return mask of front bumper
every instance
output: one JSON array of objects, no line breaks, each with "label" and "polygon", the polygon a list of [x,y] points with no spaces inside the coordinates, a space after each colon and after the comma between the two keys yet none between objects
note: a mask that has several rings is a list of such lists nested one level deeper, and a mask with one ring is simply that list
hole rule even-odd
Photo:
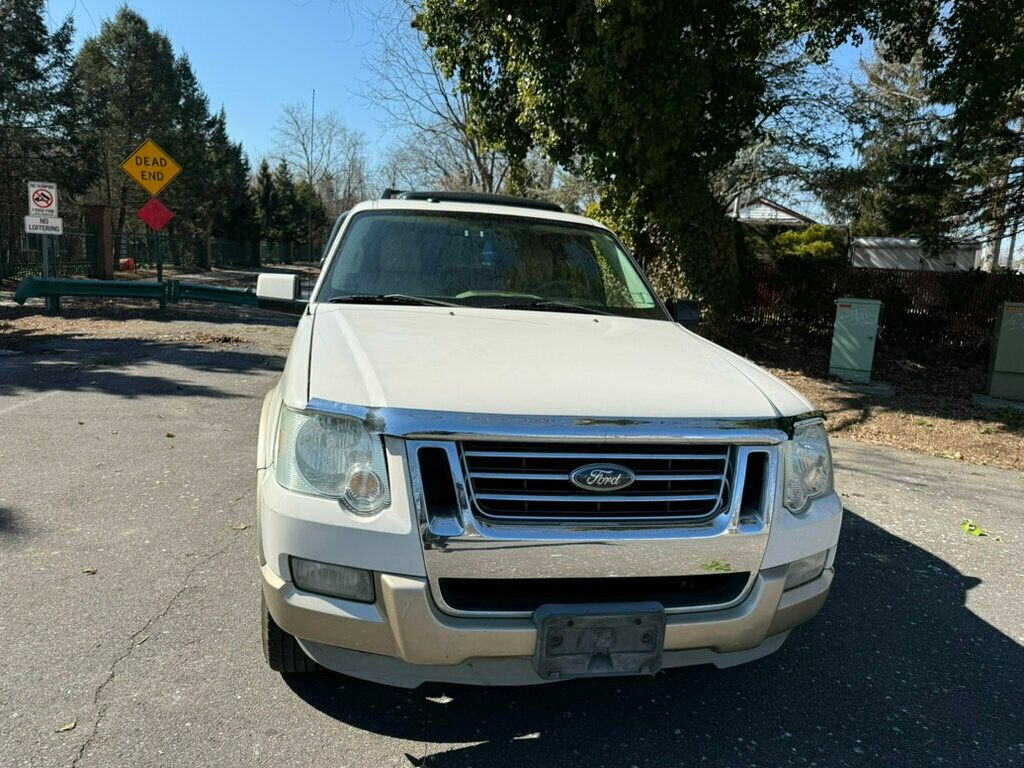
[{"label": "front bumper", "polygon": [[[362,604],[298,591],[265,563],[262,567],[263,590],[270,612],[279,626],[299,639],[306,652],[323,666],[345,674],[402,687],[414,687],[427,681],[496,685],[519,685],[543,682],[531,665],[537,633],[531,620],[457,617],[441,613],[434,605],[427,579],[383,573],[377,576],[378,599],[375,604]],[[744,601],[728,609],[668,615],[663,668],[705,663],[726,667],[759,658],[779,648],[790,630],[813,617],[822,607],[832,584],[833,570],[829,566],[817,579],[785,592],[786,565],[760,570]]]}]

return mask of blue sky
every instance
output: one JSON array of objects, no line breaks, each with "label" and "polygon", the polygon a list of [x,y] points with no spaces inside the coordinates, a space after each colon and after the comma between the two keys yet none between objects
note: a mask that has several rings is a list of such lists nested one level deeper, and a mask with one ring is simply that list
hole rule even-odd
[{"label": "blue sky", "polygon": [[[308,104],[315,87],[318,112],[337,109],[351,129],[365,133],[373,151],[389,141],[381,136],[383,115],[357,95],[365,78],[363,62],[373,52],[371,18],[382,0],[132,0],[127,4],[169,37],[178,53],[187,52],[214,109],[225,106],[231,137],[241,141],[253,161],[272,151],[272,129],[283,103],[300,101]],[[47,0],[50,24],[59,23],[69,12],[75,19],[78,43],[97,32],[102,20],[113,17],[124,0]]]}]

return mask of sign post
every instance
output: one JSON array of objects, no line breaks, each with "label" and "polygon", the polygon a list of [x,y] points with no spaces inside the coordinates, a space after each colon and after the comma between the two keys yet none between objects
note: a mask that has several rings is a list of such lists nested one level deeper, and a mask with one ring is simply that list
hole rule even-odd
[{"label": "sign post", "polygon": [[[147,140],[121,164],[122,170],[150,195],[151,199],[137,214],[147,224],[151,231],[150,240],[151,248],[156,250],[157,282],[163,282],[163,255],[157,234],[173,217],[173,213],[156,199],[159,194],[182,170],[180,165],[151,139]],[[165,299],[161,299],[161,309],[165,308]]]},{"label": "sign post", "polygon": [[[27,183],[29,215],[24,218],[25,233],[39,235],[41,243],[42,277],[47,278],[55,276],[57,255],[54,247],[56,243],[53,238],[63,234],[63,221],[58,215],[58,200],[56,183],[31,181]],[[60,314],[59,297],[47,297],[46,302],[47,313],[53,315]]]}]

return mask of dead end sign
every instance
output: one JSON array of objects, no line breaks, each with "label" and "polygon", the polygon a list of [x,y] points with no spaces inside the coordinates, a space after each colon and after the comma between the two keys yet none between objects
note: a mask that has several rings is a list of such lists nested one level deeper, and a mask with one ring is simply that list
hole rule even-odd
[{"label": "dead end sign", "polygon": [[181,166],[151,139],[147,140],[121,164],[121,169],[152,196],[156,197],[182,170]]}]

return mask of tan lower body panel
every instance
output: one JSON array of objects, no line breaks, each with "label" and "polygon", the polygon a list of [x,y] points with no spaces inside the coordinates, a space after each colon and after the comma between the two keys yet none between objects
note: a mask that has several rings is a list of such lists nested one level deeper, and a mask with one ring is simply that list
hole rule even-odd
[{"label": "tan lower body panel", "polygon": [[[387,574],[379,574],[377,603],[359,604],[300,592],[265,565],[262,569],[264,595],[272,616],[281,628],[301,639],[306,650],[323,665],[344,673],[399,685],[434,680],[494,684],[540,682],[530,665],[536,640],[536,628],[529,619],[468,618],[447,616],[435,608],[426,579]],[[786,566],[761,571],[747,597],[735,607],[720,610],[667,615],[664,667],[701,663],[729,666],[768,654],[780,646],[789,630],[815,616],[827,597],[833,577],[831,568],[809,583],[784,592]]]}]

